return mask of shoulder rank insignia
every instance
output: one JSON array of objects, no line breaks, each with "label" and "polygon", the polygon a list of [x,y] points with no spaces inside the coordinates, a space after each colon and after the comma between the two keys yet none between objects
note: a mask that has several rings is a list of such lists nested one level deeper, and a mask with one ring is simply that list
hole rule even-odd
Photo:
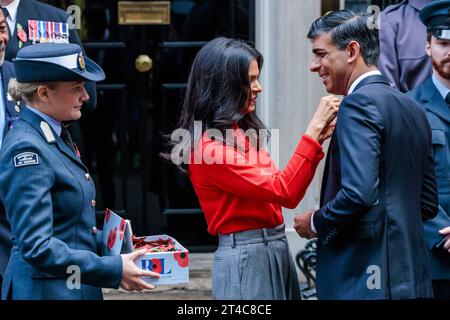
[{"label": "shoulder rank insignia", "polygon": [[41,121],[40,126],[40,127],[43,132],[46,139],[48,143],[52,143],[56,141],[56,140],[50,127],[48,123],[44,121]]},{"label": "shoulder rank insignia", "polygon": [[19,167],[33,165],[38,165],[39,163],[39,158],[37,154],[32,152],[24,152],[19,154],[14,157],[14,165],[15,167]]}]

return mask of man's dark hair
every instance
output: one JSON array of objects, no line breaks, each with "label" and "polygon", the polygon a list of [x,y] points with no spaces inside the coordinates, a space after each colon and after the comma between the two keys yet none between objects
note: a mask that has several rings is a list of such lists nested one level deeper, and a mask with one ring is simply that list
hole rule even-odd
[{"label": "man's dark hair", "polygon": [[[248,104],[252,94],[249,76],[249,69],[253,59],[257,62],[260,72],[263,65],[263,55],[251,45],[245,41],[220,37],[209,42],[197,53],[192,66],[188,81],[178,127],[190,131],[191,147],[198,143],[195,139],[195,121],[202,121],[202,134],[209,129],[218,129],[225,138],[227,129],[232,129],[236,123],[244,131],[251,129],[255,130],[257,139],[259,139],[259,130],[266,128],[255,112],[247,112]],[[173,149],[177,143],[169,140],[171,136],[167,136],[168,144],[168,149]],[[160,154],[166,160],[171,160],[171,152]],[[186,171],[187,166],[183,164],[179,166],[182,171]]]},{"label": "man's dark hair", "polygon": [[359,43],[362,57],[367,65],[377,65],[378,63],[380,49],[379,48],[379,33],[377,27],[369,28],[368,25],[368,19],[373,17],[370,13],[355,12],[347,9],[345,10],[335,11],[325,15],[313,22],[308,33],[307,37],[312,40],[315,37],[330,32],[331,38],[334,44],[340,50],[344,50],[352,40]]}]

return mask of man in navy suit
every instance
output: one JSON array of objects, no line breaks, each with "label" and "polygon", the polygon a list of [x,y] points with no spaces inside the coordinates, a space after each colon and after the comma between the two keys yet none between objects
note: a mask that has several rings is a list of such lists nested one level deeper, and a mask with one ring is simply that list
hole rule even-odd
[{"label": "man in navy suit", "polygon": [[390,87],[386,79],[377,69],[379,53],[379,41],[378,30],[370,27],[369,14],[341,10],[324,16],[316,20],[309,29],[308,38],[312,40],[313,58],[310,70],[319,74],[328,92],[345,96],[341,104],[335,131],[330,143],[322,186],[321,209],[295,217],[295,228],[301,236],[309,238],[318,236],[317,261],[317,294],[319,299],[402,299],[431,298],[433,294],[427,259],[427,252],[421,220],[435,217],[438,210],[438,201],[431,149],[431,131],[425,114],[418,104],[404,94]]},{"label": "man in navy suit", "polygon": [[424,224],[425,236],[428,245],[433,286],[435,299],[450,299],[450,241],[450,143],[450,61],[449,57],[450,51],[450,1],[440,1],[424,7],[420,14],[421,21],[427,26],[428,33],[426,47],[426,51],[433,65],[433,74],[421,84],[407,94],[413,98],[423,107],[427,115],[432,131],[432,141],[439,198],[439,214],[433,219],[428,221]]},{"label": "man in navy suit", "polygon": [[[5,49],[8,43],[8,31],[5,18],[2,12],[0,10],[0,80],[1,84],[0,89],[0,150],[3,142],[3,139],[14,124],[18,117],[20,110],[19,104],[17,104],[7,97],[7,89],[9,80],[15,77],[12,62],[4,61]],[[5,271],[9,258],[11,246],[10,237],[11,236],[3,206],[0,204],[0,295],[4,271]]]},{"label": "man in navy suit", "polygon": [[[11,61],[15,58],[19,49],[32,44],[32,38],[29,32],[29,20],[36,20],[50,22],[57,22],[68,23],[69,13],[53,6],[34,0],[0,0],[0,4],[3,10],[7,15],[7,20],[10,33],[10,40],[7,46],[6,51],[5,59]],[[96,105],[96,88],[95,83],[91,81],[86,81],[85,86],[90,98],[84,105],[84,110],[89,111],[95,109]],[[69,28],[69,33],[68,42],[77,44],[82,47],[80,39],[75,28]],[[22,41],[19,36],[20,30],[23,30],[26,41]]]}]

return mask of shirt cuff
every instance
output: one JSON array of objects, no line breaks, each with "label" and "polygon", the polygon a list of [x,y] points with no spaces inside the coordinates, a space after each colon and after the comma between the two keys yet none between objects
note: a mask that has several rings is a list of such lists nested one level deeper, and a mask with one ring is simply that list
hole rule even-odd
[{"label": "shirt cuff", "polygon": [[317,234],[317,231],[314,225],[313,216],[314,218],[315,211],[311,216],[311,230],[312,232]]}]

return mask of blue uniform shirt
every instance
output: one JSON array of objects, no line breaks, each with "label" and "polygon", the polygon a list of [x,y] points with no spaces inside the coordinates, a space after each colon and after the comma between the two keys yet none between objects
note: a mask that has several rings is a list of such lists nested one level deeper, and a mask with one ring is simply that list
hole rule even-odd
[{"label": "blue uniform shirt", "polygon": [[61,123],[53,118],[38,110],[34,108],[27,105],[27,108],[35,113],[44,119],[48,123],[58,136],[62,135],[61,134]]}]

